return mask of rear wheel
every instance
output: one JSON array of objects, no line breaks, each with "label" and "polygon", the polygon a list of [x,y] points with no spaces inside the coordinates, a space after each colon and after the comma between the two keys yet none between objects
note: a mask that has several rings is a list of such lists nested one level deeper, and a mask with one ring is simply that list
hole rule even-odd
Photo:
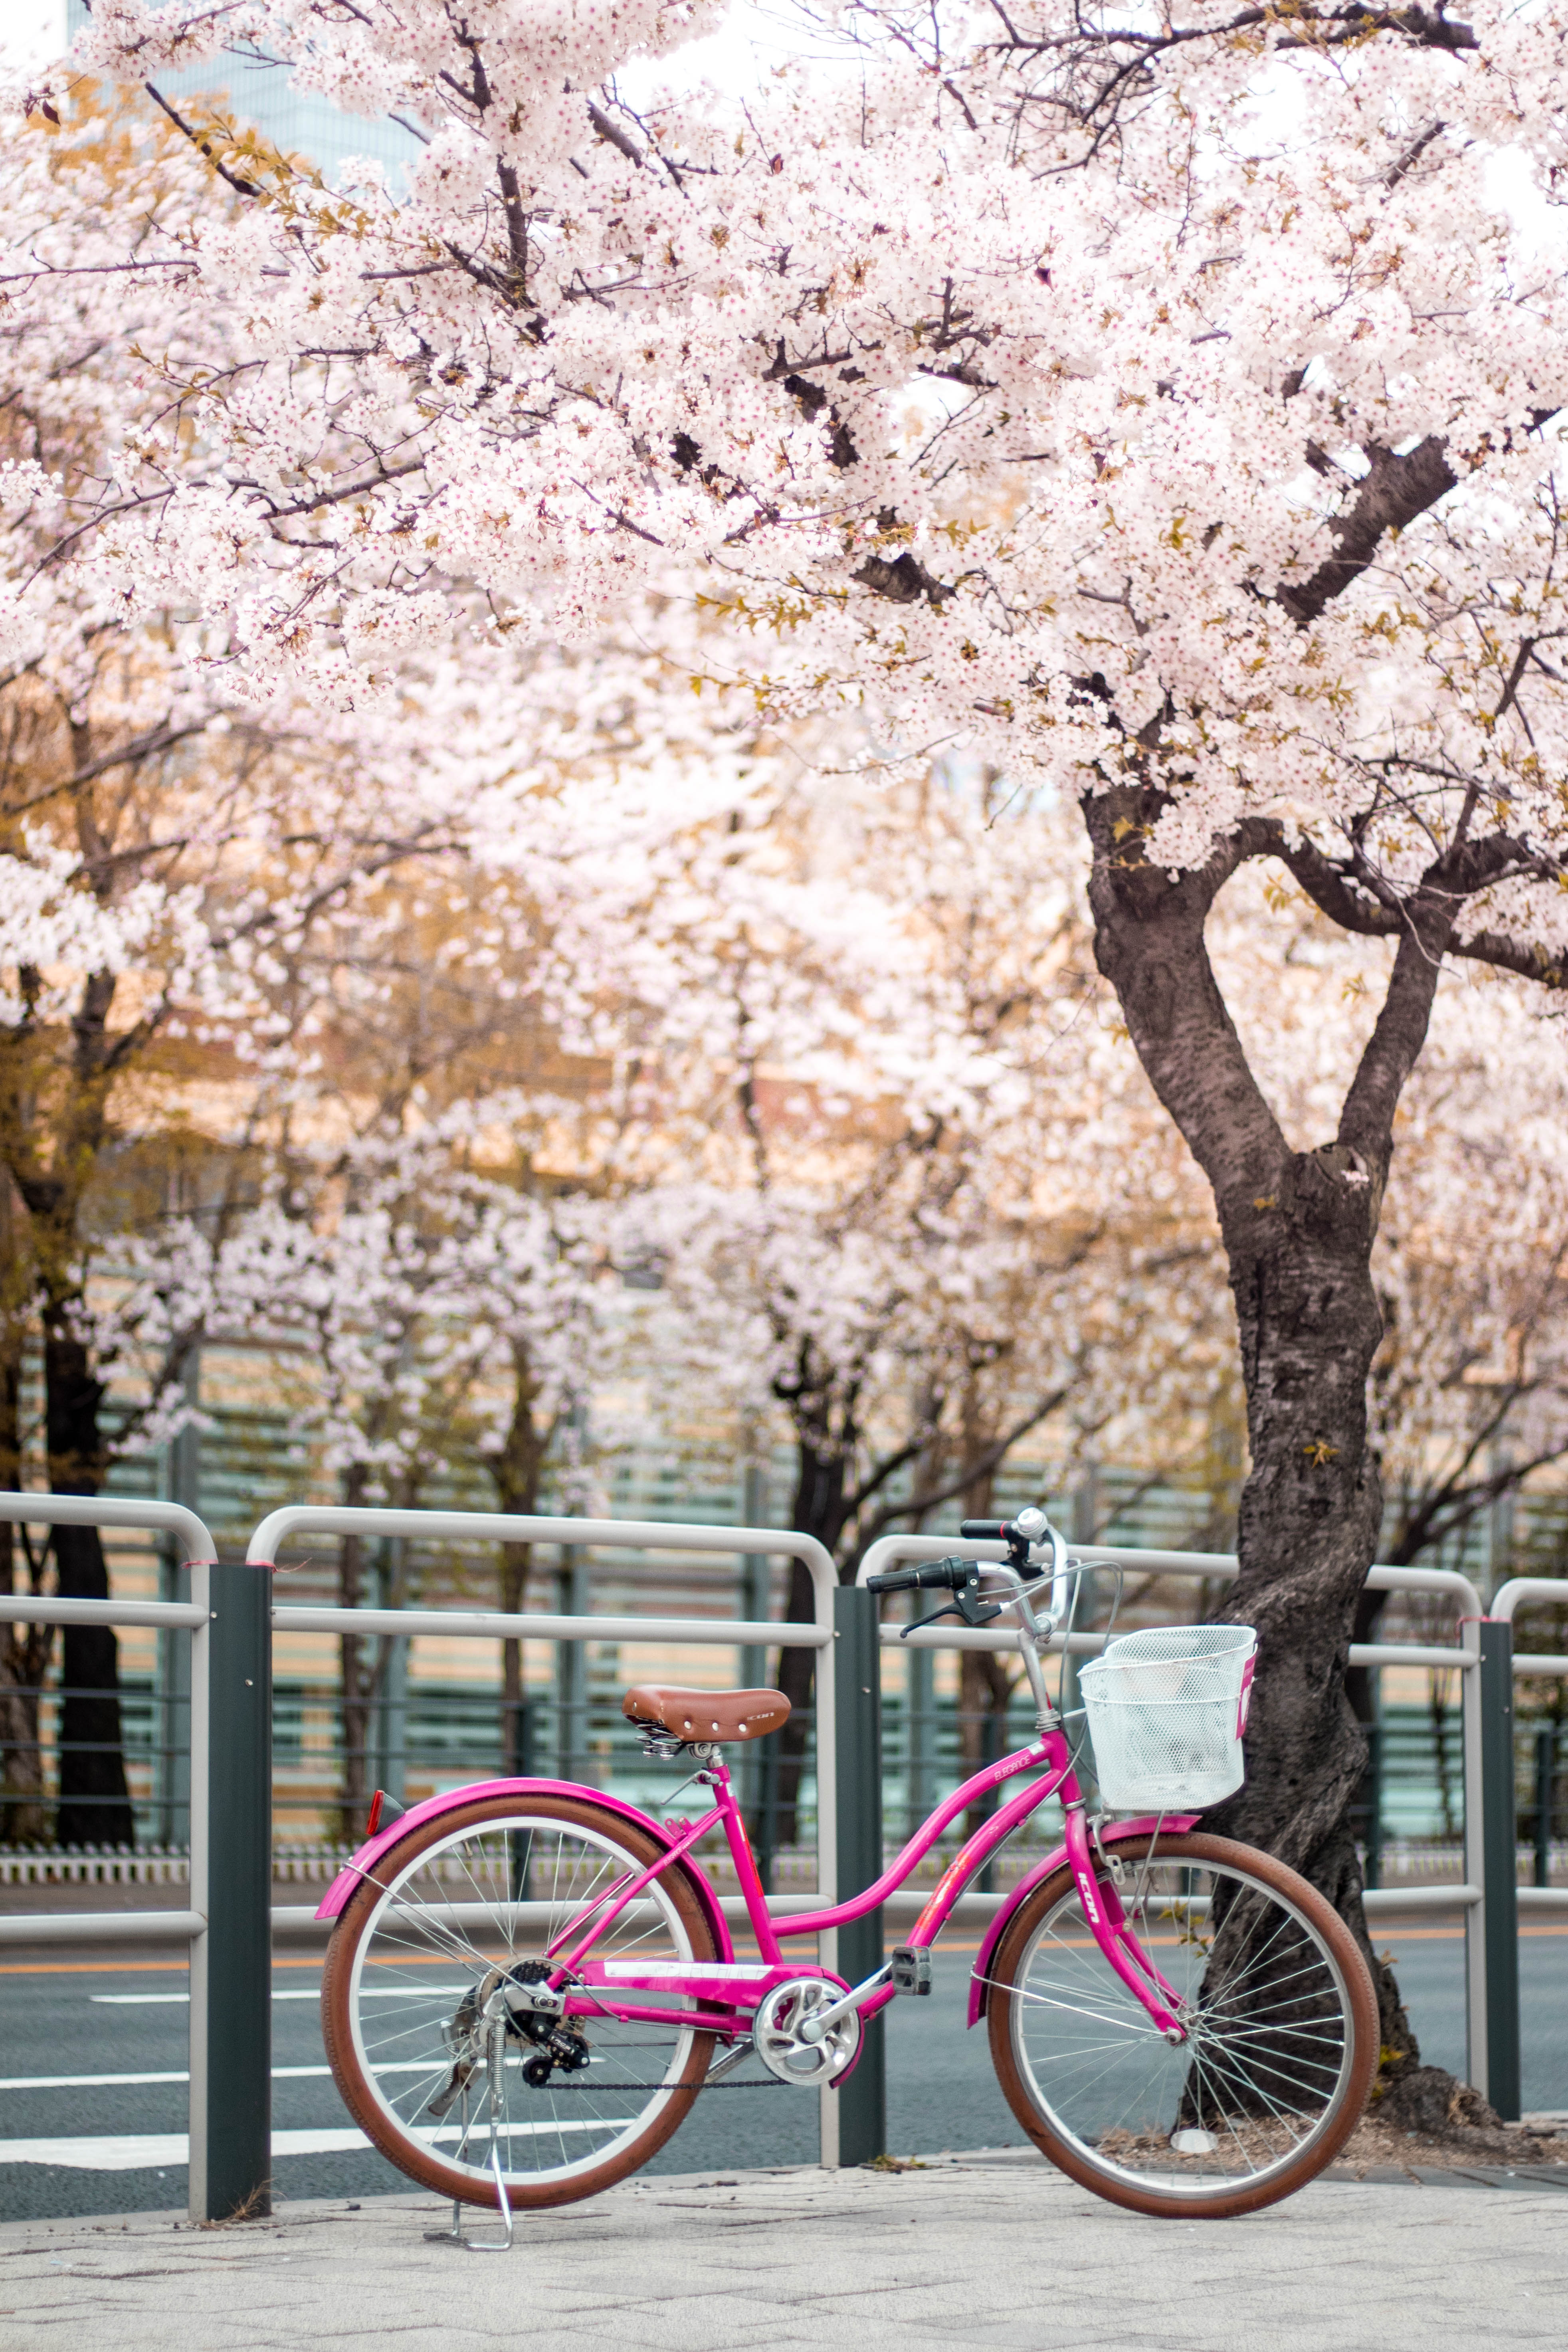
[{"label": "rear wheel", "polygon": [[[707,2072],[715,2039],[698,2020],[669,2026],[596,2016],[570,2020],[555,2046],[520,2029],[485,2032],[498,1987],[515,1970],[521,1982],[572,1921],[626,1876],[641,1873],[662,1851],[646,1832],[584,1798],[479,1799],[426,1823],[394,1849],[344,1906],[330,1945],[321,1990],[325,2051],[350,2113],[385,2156],[414,2180],[445,2197],[494,2207],[497,2158],[512,2207],[548,2207],[593,2194],[634,2172],[667,2141],[689,2110]],[[700,1899],[684,1865],[679,1863],[657,1878],[593,1948],[595,1958],[707,1961],[719,1958]],[[645,1995],[649,2005],[681,2005]]]},{"label": "rear wheel", "polygon": [[1188,2039],[1172,2045],[1103,1958],[1084,1915],[1072,1874],[1065,1866],[1022,1904],[993,1960],[987,2003],[993,2061],[1013,2113],[1038,2147],[1069,2176],[1113,2202],[1151,2215],[1218,2218],[1250,2211],[1292,2193],[1331,2162],[1362,2116],[1378,2056],[1378,2019],[1371,1980],[1351,1934],[1323,1898],[1294,1872],[1252,1848],[1203,1834],[1124,1842],[1113,1849],[1122,1881],[1117,1891],[1137,1940],[1180,1999]]}]

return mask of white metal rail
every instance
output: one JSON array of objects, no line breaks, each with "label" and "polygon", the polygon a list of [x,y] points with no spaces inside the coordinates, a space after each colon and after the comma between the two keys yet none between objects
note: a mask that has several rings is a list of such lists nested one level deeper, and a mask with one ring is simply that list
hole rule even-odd
[{"label": "white metal rail", "polygon": [[[177,1505],[16,1494],[0,1497],[0,1517],[16,1521],[149,1528],[172,1534],[189,1560],[193,1591],[189,1602],[94,1601],[0,1595],[0,1620],[176,1627],[192,1634],[192,1908],[184,1912],[37,1914],[0,1919],[0,1941],[190,1940],[192,1948],[192,2212],[205,2220],[231,2209],[210,2145],[220,2114],[221,2019],[214,2014],[208,1963],[217,1921],[212,1877],[214,1805],[237,1801],[228,1756],[241,1717],[255,1726],[269,1712],[269,1682],[261,1664],[270,1631],[701,1645],[830,1648],[838,1579],[827,1552],[811,1538],[775,1529],[460,1512],[404,1511],[297,1506],[269,1515],[252,1537],[245,1567],[219,1567],[210,1534],[195,1514]],[[809,1625],[763,1621],[451,1610],[349,1610],[288,1602],[268,1612],[268,1589],[258,1580],[289,1538],[304,1531],[605,1549],[784,1556],[802,1561],[812,1578],[815,1619]],[[1488,1885],[1498,1874],[1483,1853],[1482,1751],[1482,1602],[1471,1583],[1451,1571],[1374,1567],[1368,1580],[1376,1589],[1436,1592],[1453,1602],[1459,1644],[1374,1643],[1352,1647],[1354,1664],[1444,1666],[1462,1675],[1467,1826],[1464,1884],[1368,1895],[1370,1913],[1463,1910],[1466,1920],[1471,2080],[1488,2084]],[[826,1673],[817,1675],[817,1895],[774,1897],[780,1916],[816,1906],[839,1893],[837,1860],[837,1728]],[[1229,1580],[1239,1572],[1235,1557],[1076,1546],[1085,1562],[1151,1573]],[[1001,1559],[1002,1547],[935,1538],[889,1537],[867,1552],[858,1580],[897,1561],[943,1556]],[[930,1628],[912,1636],[920,1648],[1006,1650],[1016,1637],[1002,1632]],[[1543,1580],[1517,1580],[1499,1593],[1493,1618],[1508,1622],[1519,1605],[1563,1600],[1564,1586]],[[824,2161],[837,2161],[838,2107],[823,2097]],[[1568,1673],[1568,1659],[1524,1653],[1515,1672]],[[1568,1903],[1568,1890],[1519,1889],[1519,1900],[1532,1909]],[[991,1916],[1003,1896],[966,1896],[956,1916],[973,1921]],[[297,1929],[314,1916],[306,1906],[273,1909],[273,1927]],[[1052,1645],[1089,1655],[1103,1646],[1103,1635],[1078,1634]],[[924,1896],[909,1894],[886,1906],[889,1917],[912,1916]],[[881,1643],[897,1645],[900,1630],[885,1626]],[[265,1946],[265,1886],[257,1933]],[[727,1899],[726,1913],[744,1916],[739,1898]],[[245,1835],[258,1847],[254,1807]]]},{"label": "white metal rail", "polygon": [[[1463,1917],[1467,1966],[1467,2038],[1470,2080],[1485,2090],[1488,2081],[1489,2002],[1483,1812],[1481,1798],[1481,1720],[1477,1622],[1485,1615],[1479,1594],[1469,1580],[1455,1571],[1374,1566],[1366,1580],[1375,1590],[1424,1591],[1441,1595],[1453,1602],[1460,1639],[1457,1645],[1381,1643],[1351,1645],[1351,1664],[1372,1666],[1398,1664],[1450,1668],[1460,1672],[1465,1789],[1464,1876],[1460,1885],[1405,1890],[1369,1890],[1362,1898],[1369,1917],[1458,1910]],[[1129,1569],[1142,1574],[1233,1580],[1240,1574],[1237,1557],[1084,1544],[1070,1547],[1074,1557],[1088,1566]],[[858,1567],[858,1584],[898,1563],[950,1557],[998,1561],[1006,1556],[1000,1543],[893,1534],[871,1545]],[[1006,1652],[1016,1649],[1016,1632],[930,1627],[907,1635],[895,1624],[884,1624],[879,1634],[884,1648],[909,1645]],[[1052,1651],[1092,1655],[1104,1649],[1105,1634],[1075,1633],[1051,1641]]]},{"label": "white metal rail", "polygon": [[[226,1975],[231,1938],[244,1925],[215,1913],[210,1879],[214,1790],[211,1766],[224,1761],[209,1733],[215,1719],[235,1727],[245,1717],[245,1701],[226,1686],[227,1622],[216,1544],[197,1515],[178,1504],[32,1494],[0,1493],[0,1521],[45,1528],[64,1525],[149,1530],[172,1535],[191,1579],[191,1601],[157,1603],[22,1595],[0,1596],[0,1618],[11,1622],[151,1626],[184,1630],[191,1636],[190,1908],[177,1911],[13,1914],[0,1917],[0,1943],[184,1942],[190,1953],[189,2194],[193,2219],[224,2218],[240,2200],[230,2175],[225,2066],[215,2042],[227,2053]],[[240,2172],[251,2171],[241,2154]]]},{"label": "white metal rail", "polygon": [[[247,1550],[249,1564],[272,1568],[284,1543],[303,1531],[460,1541],[546,1543],[580,1549],[668,1550],[795,1559],[805,1565],[812,1580],[815,1622],[809,1624],[754,1620],[500,1612],[343,1609],[310,1604],[276,1606],[271,1618],[275,1632],[426,1634],[491,1640],[610,1641],[651,1644],[675,1642],[732,1649],[761,1644],[828,1650],[834,1641],[833,1598],[839,1582],[832,1558],[816,1538],[791,1531],[705,1525],[447,1511],[295,1506],[274,1512],[258,1526]],[[816,1676],[816,1736],[817,1897],[774,1898],[771,1907],[781,1914],[833,1900],[837,1891],[837,1726],[828,1675]],[[832,2093],[820,2094],[819,2121],[824,2165],[837,2162],[838,2108]],[[837,1937],[830,1934],[818,1939],[823,1966],[837,1967]],[[274,1915],[276,1925],[296,1925],[297,1906]],[[728,1916],[742,1920],[744,1903],[731,1899]]]}]

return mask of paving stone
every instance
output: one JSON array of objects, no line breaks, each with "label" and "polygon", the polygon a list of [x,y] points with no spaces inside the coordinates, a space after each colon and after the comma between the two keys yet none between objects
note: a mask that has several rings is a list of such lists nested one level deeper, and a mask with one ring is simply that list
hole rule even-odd
[{"label": "paving stone", "polygon": [[1439,2329],[1508,2352],[1557,2338],[1568,2288],[1561,2190],[1517,2180],[1507,2197],[1439,2177],[1321,2180],[1287,2203],[1230,2223],[1148,2221],[1097,2200],[1037,2160],[979,2155],[894,2174],[799,2170],[633,2181],[593,2202],[518,2221],[514,2251],[493,2257],[425,2240],[450,2211],[416,2194],[343,2203],[290,2203],[270,2221],[201,2231],[169,2214],[0,2225],[0,2340],[9,2352],[100,2344],[126,2352],[342,2352],[387,2345],[398,2352],[481,2352],[526,2340],[531,2352],[1427,2352]]}]

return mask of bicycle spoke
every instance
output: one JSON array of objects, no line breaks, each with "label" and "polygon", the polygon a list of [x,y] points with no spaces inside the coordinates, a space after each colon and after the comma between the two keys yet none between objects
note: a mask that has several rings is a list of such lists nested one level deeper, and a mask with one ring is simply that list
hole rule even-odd
[{"label": "bicycle spoke", "polygon": [[[685,2080],[700,2024],[695,2016],[663,2027],[617,2018],[613,1992],[595,1988],[591,2013],[563,2018],[533,2011],[507,1987],[509,1976],[589,1938],[595,1958],[607,1953],[693,1958],[690,1930],[658,1874],[613,1921],[603,1915],[647,1869],[613,1833],[531,1814],[522,1803],[429,1846],[398,1872],[396,1853],[356,1951],[349,1996],[360,2076],[377,2111],[413,2155],[427,2150],[487,2185],[496,2150],[510,2192],[593,2168],[644,2134],[674,2096],[689,2097]],[[522,1916],[513,1857],[526,1840],[530,1916]],[[440,1982],[421,1982],[420,1968],[440,1963]],[[507,2036],[498,2069],[491,2036]]]},{"label": "bicycle spoke", "polygon": [[1008,1960],[1008,1981],[992,1976],[989,1998],[1005,2000],[1005,2031],[1021,2092],[1047,2126],[1106,2180],[1175,2193],[1201,2210],[1202,2195],[1267,2181],[1300,2161],[1340,2115],[1352,2048],[1345,1990],[1321,1935],[1267,1880],[1230,1865],[1159,1857],[1144,1858],[1126,1915],[1130,1929],[1175,1994],[1187,2032],[1173,2044],[1104,1961],[1070,1883],[1039,1916],[1026,1945]]}]

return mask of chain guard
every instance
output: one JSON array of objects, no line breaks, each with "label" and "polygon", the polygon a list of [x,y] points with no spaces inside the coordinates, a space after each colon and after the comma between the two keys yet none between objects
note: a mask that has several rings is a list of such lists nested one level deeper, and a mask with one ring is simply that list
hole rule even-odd
[{"label": "chain guard", "polygon": [[752,2036],[756,2053],[767,2070],[780,2081],[796,2087],[810,2088],[838,2079],[853,2063],[858,2052],[863,2027],[858,2011],[847,2011],[835,2021],[820,2042],[805,2040],[801,2029],[811,2019],[843,1998],[844,1987],[821,1978],[804,1975],[777,1985],[764,1996],[756,2011]]}]

